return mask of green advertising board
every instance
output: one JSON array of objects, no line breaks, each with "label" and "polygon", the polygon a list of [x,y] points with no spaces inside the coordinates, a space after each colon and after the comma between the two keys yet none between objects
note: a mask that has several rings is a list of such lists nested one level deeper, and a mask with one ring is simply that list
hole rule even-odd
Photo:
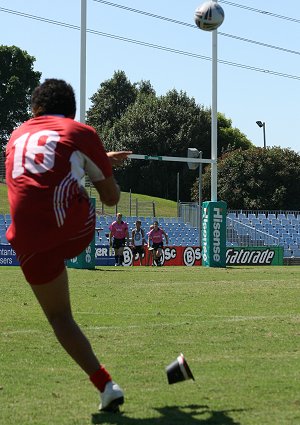
[{"label": "green advertising board", "polygon": [[226,257],[226,261],[228,266],[241,265],[283,265],[283,247],[279,246],[261,246],[259,247],[227,247]]},{"label": "green advertising board", "polygon": [[[69,268],[86,269],[95,269],[95,238],[94,236],[92,240],[90,243],[85,249],[85,250],[76,257],[67,261],[67,267]],[[90,199],[94,206],[95,208],[95,198]]]},{"label": "green advertising board", "polygon": [[202,265],[209,267],[226,267],[226,218],[227,204],[223,201],[208,201],[202,203]]},{"label": "green advertising board", "polygon": [[85,249],[85,250],[76,257],[67,261],[67,267],[69,268],[86,269],[95,269],[95,238],[93,238],[93,239],[90,243]]}]

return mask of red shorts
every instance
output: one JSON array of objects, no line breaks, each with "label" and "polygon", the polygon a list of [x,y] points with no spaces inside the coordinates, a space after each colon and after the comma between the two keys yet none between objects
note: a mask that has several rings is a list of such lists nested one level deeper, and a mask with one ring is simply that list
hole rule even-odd
[{"label": "red shorts", "polygon": [[65,267],[65,260],[73,258],[80,254],[89,244],[94,236],[94,228],[85,235],[75,238],[71,238],[66,242],[47,251],[31,253],[29,254],[21,254],[18,258],[21,268],[26,279],[31,285],[39,285],[48,283],[60,275]]}]

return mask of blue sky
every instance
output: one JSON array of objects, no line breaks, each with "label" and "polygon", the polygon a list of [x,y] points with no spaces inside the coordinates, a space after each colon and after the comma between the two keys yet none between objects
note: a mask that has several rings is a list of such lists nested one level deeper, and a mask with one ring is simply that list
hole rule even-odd
[{"label": "blue sky", "polygon": [[[227,2],[218,0],[225,12],[225,20],[218,33],[218,60],[229,62],[270,72],[260,72],[237,66],[218,63],[218,109],[257,146],[263,146],[263,130],[256,125],[256,120],[266,122],[266,142],[268,146],[289,147],[297,152],[300,151],[298,126],[299,120],[300,78],[300,17],[299,0],[289,0],[285,6],[282,0],[265,1],[257,0],[238,0]],[[211,106],[211,61],[121,41],[97,34],[87,33],[87,109],[90,105],[89,98],[96,92],[103,81],[111,78],[115,70],[124,70],[131,82],[149,80],[159,96],[174,88],[184,91],[206,107]],[[80,81],[80,31],[75,29],[5,12],[4,9],[80,27],[81,0],[29,0],[0,0],[1,44],[18,46],[36,58],[35,69],[42,72],[42,79],[54,77],[65,79],[73,85],[79,103]],[[114,0],[113,3],[190,24],[182,25],[132,12],[93,0],[87,0],[87,28],[92,30],[199,55],[211,59],[211,33],[198,30],[193,24],[194,11],[203,2],[198,0],[151,0]],[[270,74],[272,72],[295,77],[289,78]],[[251,44],[228,35],[250,40]],[[272,15],[278,15],[293,19],[282,19]],[[277,47],[263,47],[261,43]],[[263,14],[248,8],[260,10]]]}]

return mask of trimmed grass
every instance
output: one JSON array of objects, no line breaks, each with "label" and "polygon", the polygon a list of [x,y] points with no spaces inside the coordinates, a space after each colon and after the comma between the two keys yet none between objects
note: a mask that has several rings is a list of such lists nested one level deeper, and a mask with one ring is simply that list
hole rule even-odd
[{"label": "trimmed grass", "polygon": [[[124,216],[129,216],[131,211],[132,216],[136,215],[136,200],[138,200],[138,216],[153,216],[152,203],[153,201],[155,204],[155,211],[156,217],[177,217],[177,203],[169,200],[134,193],[130,194],[126,192],[122,192],[120,201],[118,205],[118,211],[123,213]],[[9,213],[9,206],[7,196],[7,186],[0,182],[0,214]],[[95,189],[88,189],[89,195],[96,198],[96,208],[98,213],[102,214],[102,205],[99,200],[99,197]],[[115,215],[116,209],[115,207],[109,207],[105,206],[104,211],[105,215]],[[130,201],[131,203],[131,209],[130,206]]]},{"label": "trimmed grass", "polygon": [[6,184],[0,182],[0,214],[4,214],[9,213],[9,207],[7,195],[7,188]]},{"label": "trimmed grass", "polygon": [[[94,414],[94,423],[126,425],[298,425],[300,421],[300,354],[299,267],[238,267],[222,269],[213,269],[201,267],[123,268],[102,267],[92,271],[69,269],[74,314],[96,351],[115,379],[124,388],[126,397],[122,415],[97,414],[98,395],[82,372],[67,356],[56,341],[19,269],[12,267],[1,267],[0,332],[0,425],[89,425]],[[164,368],[175,359],[182,351],[196,379],[168,386]]]}]

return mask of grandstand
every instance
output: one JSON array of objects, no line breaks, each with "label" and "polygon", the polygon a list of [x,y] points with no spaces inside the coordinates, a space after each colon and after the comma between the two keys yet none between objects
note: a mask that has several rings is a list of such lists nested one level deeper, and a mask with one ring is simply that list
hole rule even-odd
[{"label": "grandstand", "polygon": [[300,212],[268,212],[230,211],[227,216],[227,245],[232,246],[270,246],[275,245],[284,247],[284,258],[300,258]]},{"label": "grandstand", "polygon": [[[169,245],[180,246],[199,246],[199,232],[198,228],[194,227],[189,223],[185,223],[181,217],[163,217],[159,218],[147,217],[139,217],[135,216],[127,217],[123,216],[123,220],[128,223],[130,237],[131,229],[135,228],[135,222],[137,219],[141,220],[141,226],[144,230],[146,234],[154,220],[157,220],[159,224],[166,232],[169,238]],[[96,243],[108,245],[109,241],[108,235],[109,233],[109,226],[115,219],[115,217],[109,216],[97,216],[96,227],[104,230],[96,231]]]},{"label": "grandstand", "polygon": [[11,218],[9,214],[0,214],[0,243],[3,244],[8,244],[8,242],[6,238],[6,231],[11,222]]},{"label": "grandstand", "polygon": [[[266,246],[282,246],[284,249],[284,259],[300,258],[300,212],[260,212],[238,211],[229,211],[227,217],[227,247]],[[150,216],[146,217],[129,216],[123,218],[128,224],[130,233],[138,217],[141,221],[146,234],[154,220],[158,221],[160,226],[165,230],[169,237],[169,245],[178,246],[200,246],[199,228],[194,226],[195,223],[187,222],[181,217],[160,217],[154,218]],[[95,238],[96,244],[105,245],[109,244],[109,226],[116,217],[111,215],[97,215]],[[9,214],[0,214],[0,244],[8,244],[5,234],[11,219]]]}]

